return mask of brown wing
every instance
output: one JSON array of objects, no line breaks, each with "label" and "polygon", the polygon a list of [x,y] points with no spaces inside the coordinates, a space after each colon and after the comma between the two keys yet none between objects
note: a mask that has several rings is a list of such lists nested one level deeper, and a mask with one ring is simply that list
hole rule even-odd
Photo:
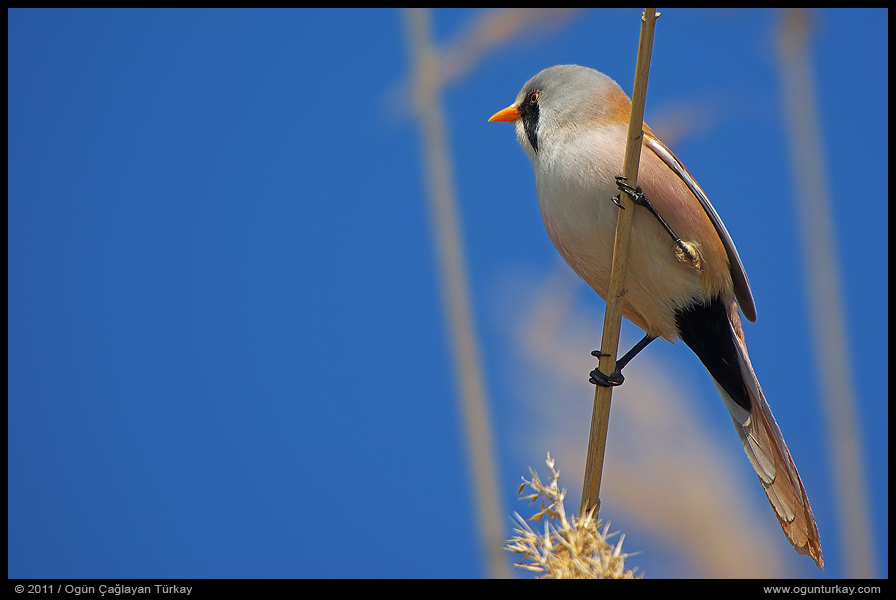
[{"label": "brown wing", "polygon": [[644,145],[666,164],[687,186],[698,200],[712,223],[723,244],[729,259],[731,275],[734,287],[734,292],[744,316],[751,322],[756,322],[756,308],[746,273],[733,241],[722,221],[703,190],[689,172],[671,151],[645,128]]}]

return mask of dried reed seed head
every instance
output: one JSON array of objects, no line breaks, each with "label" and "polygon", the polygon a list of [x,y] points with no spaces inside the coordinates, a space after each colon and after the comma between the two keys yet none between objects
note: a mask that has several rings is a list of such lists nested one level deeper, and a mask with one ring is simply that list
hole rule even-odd
[{"label": "dried reed seed head", "polygon": [[[514,512],[514,517],[518,525],[514,530],[516,535],[506,543],[505,548],[509,551],[523,555],[516,567],[542,574],[543,578],[635,578],[634,570],[625,570],[624,561],[629,555],[621,552],[624,534],[614,546],[608,541],[616,533],[609,533],[609,524],[600,529],[601,522],[594,518],[594,509],[579,517],[567,516],[563,502],[567,491],[559,487],[559,472],[555,468],[555,463],[548,453],[546,463],[551,472],[550,482],[546,485],[542,483],[536,472],[530,468],[531,480],[524,479],[518,491],[518,496],[527,486],[535,492],[520,499],[530,500],[530,505],[541,499],[541,509],[528,519]],[[543,533],[534,530],[529,523],[544,521]]]}]

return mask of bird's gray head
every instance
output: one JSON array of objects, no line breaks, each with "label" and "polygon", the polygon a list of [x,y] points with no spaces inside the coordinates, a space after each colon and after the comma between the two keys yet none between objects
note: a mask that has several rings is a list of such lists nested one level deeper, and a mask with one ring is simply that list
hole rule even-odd
[{"label": "bird's gray head", "polygon": [[575,65],[558,65],[543,70],[527,82],[520,91],[513,105],[493,116],[492,120],[514,121],[517,125],[518,136],[522,145],[528,142],[532,152],[537,152],[540,146],[551,133],[591,125],[597,122],[607,122],[608,117],[615,115],[621,102],[624,106],[628,100],[621,88],[609,77],[593,69]]}]

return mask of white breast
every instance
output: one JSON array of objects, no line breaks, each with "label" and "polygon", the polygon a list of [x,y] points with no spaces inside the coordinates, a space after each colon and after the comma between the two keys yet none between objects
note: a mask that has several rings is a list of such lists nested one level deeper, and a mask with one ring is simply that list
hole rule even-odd
[{"label": "white breast", "polygon": [[[622,153],[610,153],[608,149],[624,148],[625,126],[616,126],[581,131],[570,131],[539,144],[538,153],[527,150],[534,168],[539,205],[548,235],[564,259],[605,300],[609,281],[617,213],[619,209],[611,199],[619,193],[614,177],[622,172]],[[706,295],[700,281],[700,271],[677,258],[672,240],[650,213],[636,206],[633,218],[629,265],[626,278],[626,317],[647,332],[670,340],[678,337],[674,310]]]}]

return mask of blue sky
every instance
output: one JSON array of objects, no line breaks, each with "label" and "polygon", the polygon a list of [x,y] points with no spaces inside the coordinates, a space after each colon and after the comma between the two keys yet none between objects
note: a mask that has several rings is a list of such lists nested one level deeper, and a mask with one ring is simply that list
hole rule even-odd
[{"label": "blue sky", "polygon": [[[411,68],[401,13],[391,10],[195,11],[8,10],[8,576],[20,577],[479,577],[485,574],[474,528],[464,447],[431,236],[418,130],[403,95]],[[770,11],[660,10],[646,115],[706,190],[737,244],[756,297],[759,321],[746,329],[751,358],[812,499],[828,564],[824,574],[788,549],[706,373],[684,345],[654,344],[630,366],[625,390],[635,376],[689,402],[714,455],[733,457],[719,468],[734,479],[704,497],[723,509],[731,491],[750,508],[730,513],[769,534],[781,575],[839,577],[845,574],[826,426],[818,390],[826,384],[814,361],[805,283],[773,40],[778,16]],[[591,10],[553,27],[528,31],[480,58],[443,91],[477,332],[481,343],[504,513],[525,508],[514,496],[520,478],[552,451],[576,500],[592,398],[586,379],[591,350],[598,347],[603,303],[561,267],[540,222],[530,167],[509,126],[486,122],[536,72],[555,63],[580,63],[600,69],[631,90],[638,33],[637,10]],[[829,10],[813,12],[813,55],[850,348],[828,348],[831,360],[851,358],[878,576],[888,573],[888,207],[888,10]],[[648,576],[711,576],[653,529],[649,516],[610,490],[602,510]],[[555,287],[567,294],[555,341],[583,363],[571,383],[545,364],[526,344],[535,300]],[[448,47],[482,15],[474,9],[433,11],[436,43]],[[651,495],[681,496],[681,490],[652,487]],[[639,334],[629,325],[621,346]]]}]

